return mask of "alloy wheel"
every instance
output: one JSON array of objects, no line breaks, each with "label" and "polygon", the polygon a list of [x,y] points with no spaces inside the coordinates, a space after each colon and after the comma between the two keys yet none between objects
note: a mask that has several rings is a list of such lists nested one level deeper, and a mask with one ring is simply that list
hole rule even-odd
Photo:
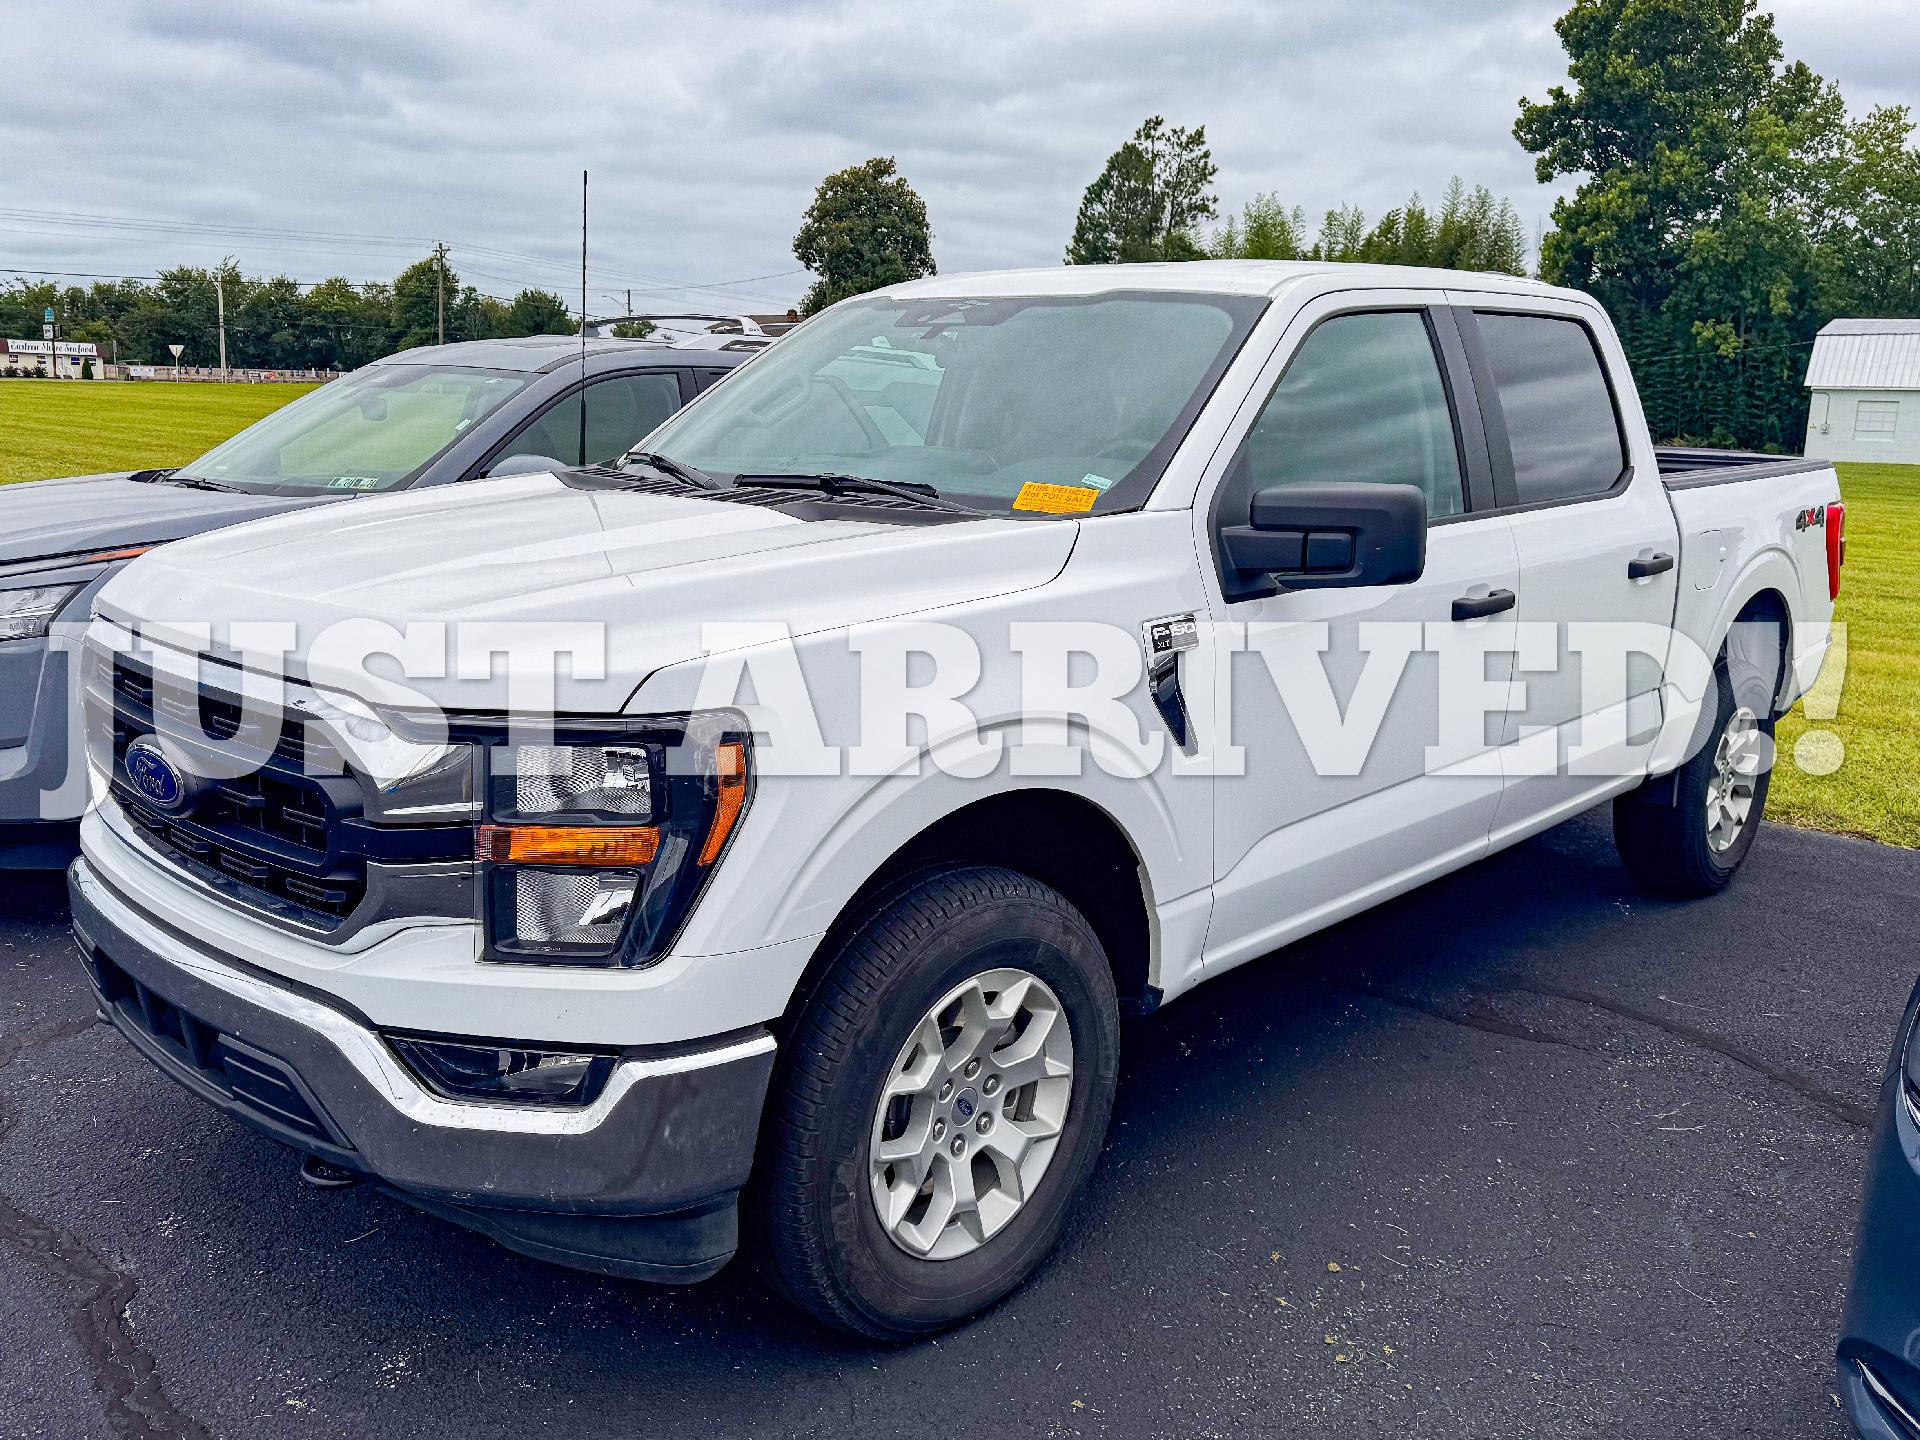
[{"label": "alloy wheel", "polygon": [[873,1120],[869,1146],[870,1195],[883,1228],[898,1247],[919,1259],[948,1260],[974,1252],[1017,1216],[1048,1169],[1062,1136],[1072,1092],[1073,1044],[1069,1022],[1057,995],[1042,979],[1024,970],[1003,967],[973,977],[950,990],[916,1025],[888,1073]]},{"label": "alloy wheel", "polygon": [[1758,781],[1762,769],[1764,736],[1753,709],[1741,705],[1728,719],[1717,742],[1712,769],[1707,781],[1705,805],[1708,846],[1716,853],[1725,853],[1737,842],[1751,819]]}]

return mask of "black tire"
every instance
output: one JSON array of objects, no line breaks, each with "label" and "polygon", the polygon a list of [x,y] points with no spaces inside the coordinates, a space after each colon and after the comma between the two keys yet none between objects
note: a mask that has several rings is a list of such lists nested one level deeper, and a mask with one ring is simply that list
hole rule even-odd
[{"label": "black tire", "polygon": [[[1772,771],[1777,672],[1745,658],[1736,649],[1732,665],[1724,653],[1713,672],[1711,704],[1702,710],[1702,723],[1695,731],[1691,756],[1669,780],[1664,778],[1614,800],[1613,826],[1616,849],[1636,885],[1650,893],[1671,898],[1699,898],[1723,890],[1745,860],[1759,832]],[[1761,749],[1763,764],[1755,779],[1750,815],[1736,838],[1722,851],[1710,844],[1706,808],[1709,787],[1714,779],[1718,742],[1733,715],[1743,707],[1751,712],[1764,739]]]},{"label": "black tire", "polygon": [[[1020,1284],[1048,1254],[1101,1151],[1116,1085],[1120,1036],[1117,998],[1108,958],[1084,917],[1057,892],[1025,875],[996,867],[926,870],[877,897],[852,927],[808,996],[788,1042],[768,1105],[757,1211],[764,1267],[777,1290],[826,1324],[877,1340],[902,1341],[937,1333],[1001,1299]],[[1043,979],[1060,1001],[1073,1042],[1073,1074],[1064,1130],[1046,1170],[1019,1212],[972,1254],[935,1261],[912,1256],[889,1236],[870,1198],[867,1159],[871,1128],[889,1070],[920,1019],[957,985],[1001,966],[1015,966]]]}]

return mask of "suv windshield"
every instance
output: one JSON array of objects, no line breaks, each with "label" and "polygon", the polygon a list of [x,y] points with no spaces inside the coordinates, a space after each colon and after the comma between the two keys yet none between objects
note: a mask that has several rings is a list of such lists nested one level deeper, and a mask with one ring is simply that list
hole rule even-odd
[{"label": "suv windshield", "polygon": [[935,300],[876,297],[842,304],[801,326],[649,437],[648,448],[720,477],[829,474],[932,487],[945,497],[995,512],[1079,513],[1133,508],[1144,501],[1209,393],[1266,304],[1264,298],[1124,290],[1095,296]]},{"label": "suv windshield", "polygon": [[313,491],[377,492],[403,486],[479,421],[523,387],[529,377],[515,372],[400,364],[376,364],[329,383],[257,422],[179,470],[180,475],[209,479],[257,493],[297,494]]}]

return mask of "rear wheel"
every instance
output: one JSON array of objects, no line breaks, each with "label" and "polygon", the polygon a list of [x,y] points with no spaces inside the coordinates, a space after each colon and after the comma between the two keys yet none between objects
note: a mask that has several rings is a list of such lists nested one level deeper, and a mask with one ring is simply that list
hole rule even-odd
[{"label": "rear wheel", "polygon": [[872,1338],[898,1340],[934,1333],[997,1301],[1026,1278],[1051,1248],[1100,1150],[1112,1104],[1119,1048],[1118,1006],[1107,958],[1083,916],[1057,892],[1026,876],[992,867],[931,871],[880,897],[845,939],[799,1017],[770,1103],[761,1214],[771,1278],[791,1299],[825,1322]]},{"label": "rear wheel", "polygon": [[1672,779],[1670,797],[1651,798],[1649,786],[1617,798],[1614,807],[1614,832],[1617,851],[1637,884],[1653,893],[1683,898],[1707,895],[1724,888],[1749,853],[1760,827],[1774,759],[1773,678],[1754,665],[1731,665],[1724,655],[1714,672],[1714,705],[1703,740]]}]

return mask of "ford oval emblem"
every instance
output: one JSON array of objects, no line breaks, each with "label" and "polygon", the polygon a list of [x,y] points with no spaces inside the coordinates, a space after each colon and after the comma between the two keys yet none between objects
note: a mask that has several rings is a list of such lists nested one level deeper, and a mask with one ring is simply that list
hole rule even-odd
[{"label": "ford oval emblem", "polygon": [[172,814],[184,813],[191,801],[191,792],[186,778],[155,737],[146,736],[132,742],[127,749],[124,762],[127,775],[133,787],[142,798],[154,807]]}]

